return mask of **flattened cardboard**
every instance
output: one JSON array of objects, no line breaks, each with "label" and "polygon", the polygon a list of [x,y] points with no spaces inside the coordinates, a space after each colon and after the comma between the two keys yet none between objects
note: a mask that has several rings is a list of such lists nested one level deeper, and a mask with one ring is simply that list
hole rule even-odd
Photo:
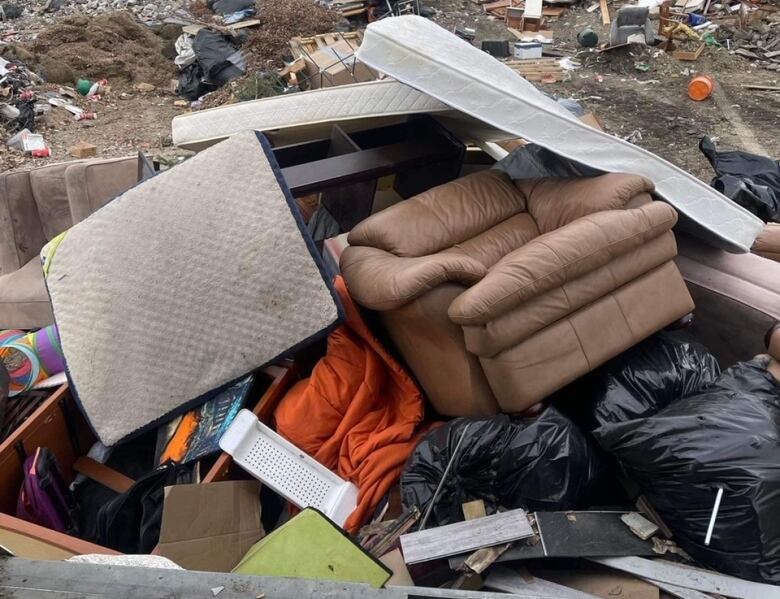
[{"label": "flattened cardboard", "polygon": [[201,484],[178,485],[166,488],[159,545],[154,553],[170,559],[185,569],[220,572],[230,572],[253,545],[265,535],[261,520],[260,484],[257,480],[245,481],[230,481]]}]

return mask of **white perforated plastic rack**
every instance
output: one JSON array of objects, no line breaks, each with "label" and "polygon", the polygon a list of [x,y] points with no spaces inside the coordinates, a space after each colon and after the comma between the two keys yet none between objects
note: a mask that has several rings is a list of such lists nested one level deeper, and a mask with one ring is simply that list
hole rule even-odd
[{"label": "white perforated plastic rack", "polygon": [[232,456],[234,461],[242,468],[299,508],[315,507],[341,527],[357,505],[358,488],[339,477],[291,443],[260,422],[251,411],[245,409],[240,411],[218,443],[220,448]]}]

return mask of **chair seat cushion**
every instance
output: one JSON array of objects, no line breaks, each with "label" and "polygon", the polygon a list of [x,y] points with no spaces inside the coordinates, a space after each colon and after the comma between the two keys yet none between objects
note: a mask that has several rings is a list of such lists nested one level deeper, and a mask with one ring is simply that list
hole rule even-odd
[{"label": "chair seat cushion", "polygon": [[36,256],[20,269],[7,275],[0,276],[0,329],[7,329],[11,328],[26,329],[40,328],[53,324],[54,320],[48,293],[45,284],[40,259]]}]

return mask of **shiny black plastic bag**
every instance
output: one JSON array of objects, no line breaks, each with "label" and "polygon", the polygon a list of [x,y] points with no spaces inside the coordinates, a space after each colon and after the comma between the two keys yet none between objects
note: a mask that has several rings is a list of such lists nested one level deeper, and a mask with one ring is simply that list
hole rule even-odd
[{"label": "shiny black plastic bag", "polygon": [[[604,448],[618,459],[629,478],[640,486],[650,502],[673,532],[677,543],[697,560],[719,571],[752,580],[780,584],[780,386],[767,371],[768,357],[762,356],[751,361],[740,363],[725,371],[716,383],[697,394],[678,400],[652,417],[605,425],[595,430],[594,435]],[[703,544],[719,487],[724,490],[710,546]]]},{"label": "shiny black plastic bag", "polygon": [[404,506],[409,508],[417,504],[424,512],[434,494],[455,448],[466,430],[465,436],[427,522],[427,526],[441,525],[463,520],[462,503],[478,499],[484,500],[488,513],[494,513],[497,507],[537,510],[563,510],[575,508],[598,473],[599,464],[593,448],[575,425],[551,406],[538,417],[511,419],[507,414],[479,420],[461,418],[453,420],[428,434],[417,447],[406,463],[401,479],[401,495]]},{"label": "shiny black plastic bag", "polygon": [[717,380],[720,375],[720,368],[716,359],[705,347],[681,332],[669,333],[662,332],[649,338],[607,363],[596,375],[596,396],[593,406],[593,415],[597,425],[623,422],[652,415],[678,399],[695,393]]},{"label": "shiny black plastic bag", "polygon": [[718,152],[709,137],[704,137],[700,142],[699,148],[711,164],[717,175],[710,185],[766,222],[780,222],[780,162],[771,158],[740,151],[730,151]]}]

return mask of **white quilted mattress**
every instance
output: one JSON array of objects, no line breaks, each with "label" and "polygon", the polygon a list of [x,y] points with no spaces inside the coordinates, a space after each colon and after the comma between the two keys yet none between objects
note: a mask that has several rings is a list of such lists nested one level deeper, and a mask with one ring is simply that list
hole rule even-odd
[{"label": "white quilted mattress", "polygon": [[183,148],[198,149],[241,131],[251,129],[263,131],[289,128],[320,123],[336,122],[397,115],[443,112],[450,110],[447,106],[429,96],[396,81],[382,80],[314,90],[235,104],[176,116],[172,122],[172,138],[175,145]]},{"label": "white quilted mattress", "polygon": [[253,131],[245,131],[211,147],[183,163],[128,190],[44,248],[46,278],[73,391],[99,439],[108,446],[206,400],[210,393],[294,348],[322,335],[338,320],[337,300],[322,272],[322,264],[281,178],[269,161],[270,145]]},{"label": "white quilted mattress", "polygon": [[659,194],[679,211],[703,227],[709,241],[732,251],[747,252],[764,224],[758,218],[688,173],[646,150],[584,124],[505,65],[425,18],[414,16],[404,16],[373,22],[368,27],[356,56],[367,65],[435,98],[447,105],[513,135],[534,142],[568,158],[608,172],[629,172],[643,175],[654,181]]}]

